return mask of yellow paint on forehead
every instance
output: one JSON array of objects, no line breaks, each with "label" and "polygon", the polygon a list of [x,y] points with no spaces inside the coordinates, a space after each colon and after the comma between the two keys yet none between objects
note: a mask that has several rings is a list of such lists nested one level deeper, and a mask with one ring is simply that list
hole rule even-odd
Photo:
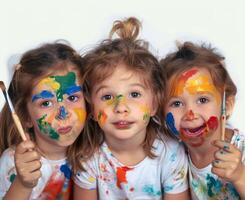
[{"label": "yellow paint on forehead", "polygon": [[43,79],[38,83],[38,87],[40,87],[44,85],[46,85],[50,87],[55,91],[56,91],[60,88],[60,84],[56,81],[55,82],[55,78],[48,77],[48,78]]},{"label": "yellow paint on forehead", "polygon": [[77,115],[80,122],[83,123],[85,122],[86,116],[86,111],[83,109],[79,108],[75,108],[74,110]]}]

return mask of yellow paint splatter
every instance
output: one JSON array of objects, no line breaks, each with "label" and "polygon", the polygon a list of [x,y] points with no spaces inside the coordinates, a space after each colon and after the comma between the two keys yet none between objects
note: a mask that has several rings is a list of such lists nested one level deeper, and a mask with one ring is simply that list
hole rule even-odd
[{"label": "yellow paint splatter", "polygon": [[42,87],[40,86],[45,85],[52,87],[51,88],[55,91],[56,91],[60,88],[60,84],[56,81],[55,82],[55,78],[48,77],[48,78],[43,79],[39,82],[38,86]]},{"label": "yellow paint splatter", "polygon": [[75,108],[74,110],[77,115],[80,122],[83,123],[85,122],[86,116],[86,111],[83,109],[79,108]]}]

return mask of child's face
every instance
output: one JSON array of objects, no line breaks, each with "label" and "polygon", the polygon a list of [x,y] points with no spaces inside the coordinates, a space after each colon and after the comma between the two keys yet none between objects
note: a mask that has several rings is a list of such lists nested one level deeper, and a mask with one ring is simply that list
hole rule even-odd
[{"label": "child's face", "polygon": [[71,69],[70,66],[70,70],[62,71],[55,73],[51,76],[45,77],[39,81],[37,85],[33,88],[31,97],[28,102],[28,109],[30,117],[31,124],[34,128],[36,138],[37,142],[49,144],[59,146],[66,147],[70,145],[74,142],[81,132],[84,126],[86,115],[86,111],[84,98],[79,77],[77,71]]},{"label": "child's face", "polygon": [[155,110],[153,100],[153,96],[152,92],[149,87],[147,87],[142,79],[139,74],[133,72],[128,70],[124,65],[118,65],[112,75],[100,83],[96,84],[92,90],[92,96],[93,114],[95,119],[99,124],[99,125],[104,132],[107,140],[116,141],[118,142],[127,141],[134,139],[142,141],[145,137],[146,132],[146,128],[149,122],[151,116],[155,115]]},{"label": "child's face", "polygon": [[172,91],[169,99],[166,105],[166,124],[173,134],[182,140],[188,145],[195,147],[200,146],[212,136],[216,133],[219,134],[220,129],[220,125],[219,121],[221,113],[221,96],[219,92],[216,88],[209,73],[206,69],[202,68],[196,68],[194,67],[186,71],[178,77],[177,84],[168,89]]}]

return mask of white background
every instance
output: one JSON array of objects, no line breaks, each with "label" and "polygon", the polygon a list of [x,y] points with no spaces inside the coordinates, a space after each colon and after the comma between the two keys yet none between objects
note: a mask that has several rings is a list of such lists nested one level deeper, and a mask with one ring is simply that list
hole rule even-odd
[{"label": "white background", "polygon": [[[225,56],[228,69],[231,75],[238,87],[238,94],[236,98],[236,105],[231,120],[232,124],[242,130],[245,130],[245,121],[242,117],[245,110],[245,90],[245,82],[244,78],[245,66],[245,46],[245,8],[243,0],[237,0],[233,1],[225,0],[172,0],[170,1],[160,0],[86,0],[13,0],[0,0],[0,80],[4,80],[7,86],[8,86],[12,73],[12,65],[18,61],[18,56],[25,51],[38,45],[45,42],[52,42],[58,39],[66,39],[78,50],[85,50],[108,36],[113,21],[119,19],[131,16],[137,17],[142,23],[143,27],[140,37],[147,40],[151,43],[153,53],[158,56],[161,57],[170,51],[175,49],[174,41],[177,40],[181,41],[190,40],[198,42],[204,41],[212,44],[220,50]],[[4,102],[3,95],[0,95],[0,109]]]}]

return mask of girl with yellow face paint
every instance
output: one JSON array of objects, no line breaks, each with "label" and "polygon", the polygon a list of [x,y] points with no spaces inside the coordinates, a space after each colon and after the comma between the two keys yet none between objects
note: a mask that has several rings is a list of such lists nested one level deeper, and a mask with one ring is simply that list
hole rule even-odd
[{"label": "girl with yellow face paint", "polygon": [[[164,113],[165,118],[164,123],[171,134],[180,141],[182,141],[188,149],[190,170],[189,177],[192,199],[240,199],[245,197],[245,193],[243,189],[245,186],[245,145],[244,147],[245,136],[236,129],[226,127],[225,132],[225,141],[221,140],[222,130],[222,119],[224,112],[222,108],[226,107],[226,115],[227,119],[231,114],[237,89],[224,66],[223,57],[214,52],[211,48],[196,45],[187,42],[180,47],[178,51],[171,54],[161,61],[162,72],[167,74],[167,99],[165,104]],[[224,92],[226,95],[223,101]]]},{"label": "girl with yellow face paint", "polygon": [[72,169],[71,165],[75,168],[75,161],[67,157],[67,152],[73,154],[75,149],[81,146],[74,141],[78,142],[82,139],[80,135],[85,124],[86,110],[82,87],[82,74],[83,60],[71,47],[60,43],[50,43],[29,51],[22,56],[9,87],[9,94],[18,115],[24,128],[28,139],[26,141],[22,141],[14,126],[13,122],[10,118],[10,113],[5,105],[1,113],[0,131],[1,135],[0,144],[1,149],[0,168],[0,199],[70,199],[72,190]]}]

